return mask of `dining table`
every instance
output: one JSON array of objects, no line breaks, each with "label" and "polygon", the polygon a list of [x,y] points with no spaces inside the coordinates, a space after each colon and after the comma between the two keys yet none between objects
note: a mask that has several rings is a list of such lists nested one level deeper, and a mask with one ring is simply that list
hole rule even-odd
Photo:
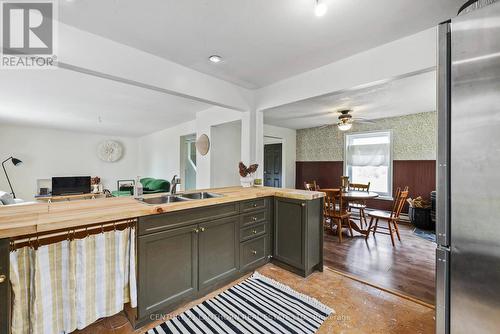
[{"label": "dining table", "polygon": [[[346,207],[348,207],[350,201],[362,201],[372,199],[379,197],[378,193],[371,191],[364,191],[348,190],[342,192],[342,196],[346,202]],[[368,230],[362,230],[354,220],[350,219],[352,229],[361,234],[366,235],[368,232]],[[322,189],[319,191],[337,190],[338,192],[338,188],[334,189]]]}]

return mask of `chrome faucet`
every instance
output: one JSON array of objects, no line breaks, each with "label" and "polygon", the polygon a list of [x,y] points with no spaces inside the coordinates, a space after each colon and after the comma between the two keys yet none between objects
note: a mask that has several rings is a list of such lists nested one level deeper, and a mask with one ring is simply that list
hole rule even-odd
[{"label": "chrome faucet", "polygon": [[176,175],[175,174],[171,181],[171,192],[170,190],[171,195],[175,195],[177,191],[177,184],[178,186],[181,182],[181,179]]}]

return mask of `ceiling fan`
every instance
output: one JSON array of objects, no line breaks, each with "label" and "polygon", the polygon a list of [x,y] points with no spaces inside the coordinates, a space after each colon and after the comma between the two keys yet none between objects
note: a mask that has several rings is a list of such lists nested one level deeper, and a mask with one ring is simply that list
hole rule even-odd
[{"label": "ceiling fan", "polygon": [[[344,109],[337,112],[341,114],[338,117],[338,121],[337,125],[339,129],[339,130],[344,131],[350,130],[351,129],[354,122],[359,123],[369,123],[371,124],[376,123],[372,120],[370,120],[362,118],[356,118],[351,115],[352,111],[351,109]],[[320,129],[325,128],[334,124],[326,124],[324,125],[319,127]]]}]

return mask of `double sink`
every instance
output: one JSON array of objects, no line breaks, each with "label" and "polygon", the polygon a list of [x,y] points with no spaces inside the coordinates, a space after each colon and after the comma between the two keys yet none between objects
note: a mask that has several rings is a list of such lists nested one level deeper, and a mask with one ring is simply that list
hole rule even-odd
[{"label": "double sink", "polygon": [[194,193],[189,193],[177,195],[161,195],[163,196],[144,198],[138,199],[140,202],[151,205],[167,204],[170,203],[181,202],[195,200],[223,197],[223,195],[214,193],[206,192],[196,192]]}]

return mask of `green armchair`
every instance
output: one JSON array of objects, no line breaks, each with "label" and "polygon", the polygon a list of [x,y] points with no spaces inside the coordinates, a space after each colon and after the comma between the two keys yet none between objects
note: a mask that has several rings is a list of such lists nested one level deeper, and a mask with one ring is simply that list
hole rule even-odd
[{"label": "green armchair", "polygon": [[140,181],[143,186],[143,193],[146,194],[169,192],[170,190],[170,182],[162,179],[146,178],[144,178],[140,180]]},{"label": "green armchair", "polygon": [[[143,194],[150,194],[168,192],[170,191],[170,182],[162,179],[148,178],[142,178],[140,181],[143,186]],[[129,186],[119,186],[119,181],[118,183],[119,189],[112,192],[112,197],[118,197],[129,196],[133,195],[133,187]]]}]

